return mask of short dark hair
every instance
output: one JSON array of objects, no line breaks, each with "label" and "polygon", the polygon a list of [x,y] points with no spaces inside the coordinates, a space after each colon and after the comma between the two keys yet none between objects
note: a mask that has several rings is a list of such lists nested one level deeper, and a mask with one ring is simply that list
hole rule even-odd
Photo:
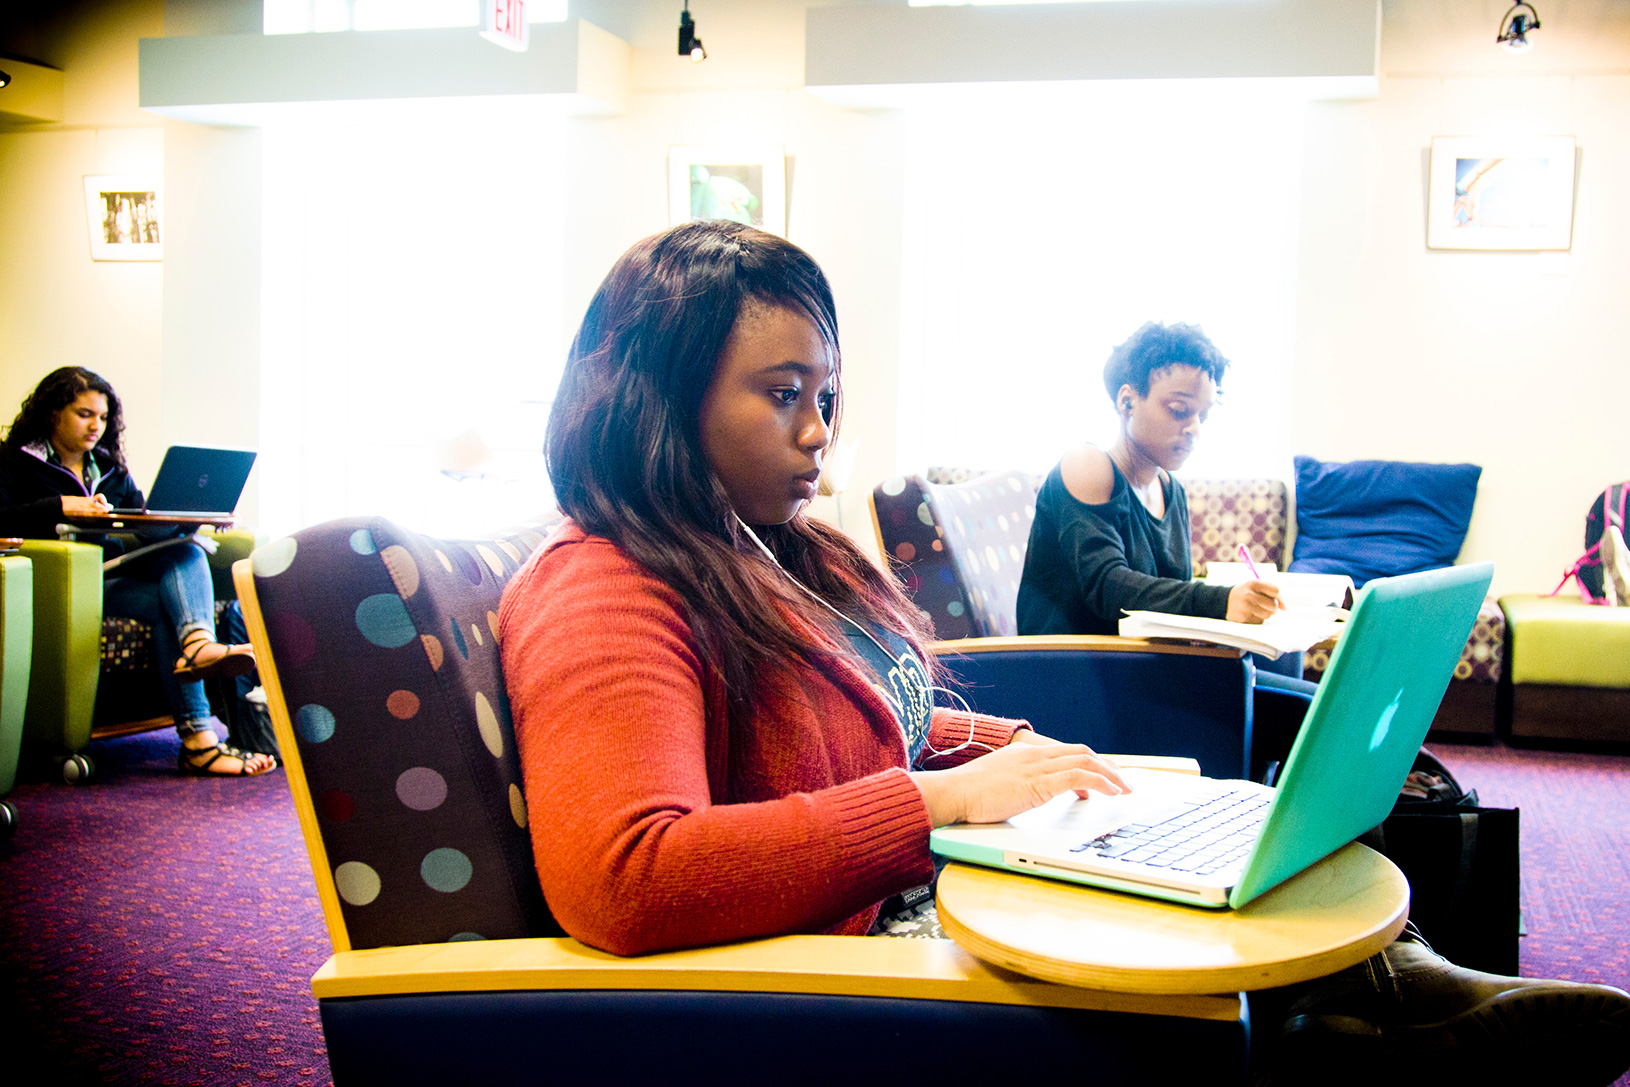
[{"label": "short dark hair", "polygon": [[49,441],[53,433],[57,415],[87,392],[98,392],[106,398],[108,406],[107,422],[96,448],[108,455],[117,466],[124,467],[122,404],[110,383],[100,375],[83,367],[69,366],[57,369],[46,375],[24,401],[3,442],[5,449],[17,450],[31,444]]},{"label": "short dark hair", "polygon": [[1162,370],[1177,365],[1194,367],[1209,375],[1219,388],[1230,363],[1198,326],[1182,323],[1167,325],[1152,321],[1145,324],[1112,351],[1103,371],[1105,388],[1113,401],[1123,385],[1130,385],[1142,396],[1147,396],[1152,376]]}]

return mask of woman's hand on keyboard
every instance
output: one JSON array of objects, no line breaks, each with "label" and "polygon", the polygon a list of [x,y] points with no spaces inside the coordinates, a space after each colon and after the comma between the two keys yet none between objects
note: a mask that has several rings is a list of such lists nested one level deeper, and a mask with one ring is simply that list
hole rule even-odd
[{"label": "woman's hand on keyboard", "polygon": [[1072,791],[1084,799],[1091,790],[1113,796],[1130,790],[1113,764],[1084,745],[1060,743],[1041,736],[1021,741],[1018,734],[1010,745],[949,770],[913,772],[910,776],[922,792],[932,826],[961,822],[996,823],[1035,807],[1063,793]]},{"label": "woman's hand on keyboard", "polygon": [[110,505],[105,495],[98,493],[91,496],[64,496],[60,498],[63,515],[81,515],[102,514],[109,511]]}]

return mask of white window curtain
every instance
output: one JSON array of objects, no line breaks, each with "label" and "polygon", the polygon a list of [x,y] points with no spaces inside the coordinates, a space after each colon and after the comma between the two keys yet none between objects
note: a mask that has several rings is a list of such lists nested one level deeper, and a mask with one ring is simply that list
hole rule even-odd
[{"label": "white window curtain", "polygon": [[1208,83],[1128,82],[1069,88],[984,88],[911,108],[908,118],[898,460],[903,472],[934,465],[1045,470],[1072,444],[1112,441],[1117,425],[1100,374],[1111,349],[1147,320],[1198,323],[1234,364],[1186,476],[1287,475],[1304,104],[1269,86],[1237,88]]},{"label": "white window curtain", "polygon": [[471,534],[520,520],[550,503],[541,455],[545,418],[566,348],[561,323],[563,225],[560,120],[550,116],[477,118],[458,115],[347,126],[282,125],[267,129],[264,141],[261,476],[264,529],[276,533],[345,515],[380,514],[424,532]]}]

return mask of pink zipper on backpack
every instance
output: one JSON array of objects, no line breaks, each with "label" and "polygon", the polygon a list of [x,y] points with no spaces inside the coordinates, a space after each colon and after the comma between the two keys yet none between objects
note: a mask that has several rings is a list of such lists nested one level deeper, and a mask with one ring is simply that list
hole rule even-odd
[{"label": "pink zipper on backpack", "polygon": [[[1578,580],[1578,574],[1582,567],[1601,565],[1599,554],[1601,541],[1593,544],[1567,569],[1558,585],[1546,596],[1555,598],[1571,579],[1575,579],[1582,599],[1586,604],[1606,606],[1607,602],[1606,596],[1597,597],[1592,595],[1582,581]],[[1626,527],[1627,497],[1630,497],[1630,484],[1621,488],[1617,513],[1617,525],[1623,533]],[[1609,503],[1612,489],[1619,484],[1610,484],[1604,491],[1601,498],[1604,518],[1603,533],[1614,523]]]}]

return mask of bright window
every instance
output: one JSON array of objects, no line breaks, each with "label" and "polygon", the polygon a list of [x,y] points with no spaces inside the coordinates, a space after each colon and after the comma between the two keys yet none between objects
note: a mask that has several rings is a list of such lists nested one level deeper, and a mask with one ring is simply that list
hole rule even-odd
[{"label": "bright window", "polygon": [[566,348],[561,319],[563,230],[560,120],[542,115],[326,127],[269,127],[264,136],[262,355],[262,518],[266,532],[282,532],[339,516],[377,513],[424,532],[465,535],[517,521],[550,503],[541,454],[545,418]]},{"label": "bright window", "polygon": [[1111,442],[1117,423],[1100,375],[1111,349],[1147,320],[1198,323],[1234,365],[1186,475],[1284,474],[1289,471],[1288,424],[1299,218],[1302,106],[1260,86],[1248,91],[1176,82],[1126,82],[1071,88],[981,88],[908,111],[898,463],[906,472],[937,465],[1044,470],[1076,442]]}]

